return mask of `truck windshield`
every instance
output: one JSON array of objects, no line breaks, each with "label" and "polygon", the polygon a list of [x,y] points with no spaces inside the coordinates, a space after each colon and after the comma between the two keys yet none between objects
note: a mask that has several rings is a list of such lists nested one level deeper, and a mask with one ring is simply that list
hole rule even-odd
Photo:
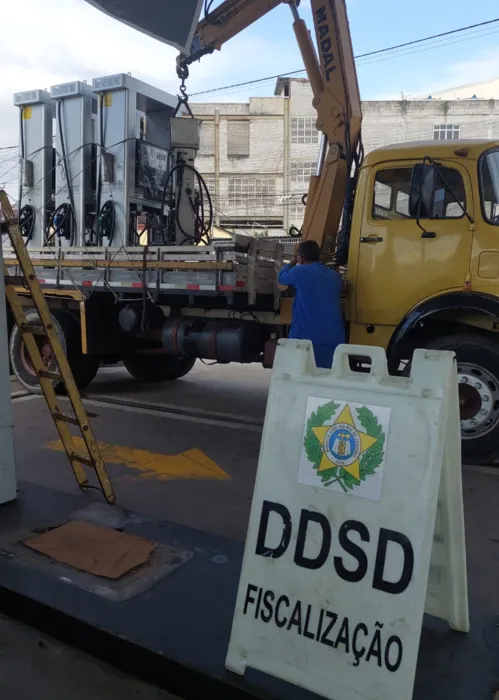
[{"label": "truck windshield", "polygon": [[486,220],[495,225],[499,225],[499,150],[487,152],[481,159],[480,164],[481,196],[483,213]]}]

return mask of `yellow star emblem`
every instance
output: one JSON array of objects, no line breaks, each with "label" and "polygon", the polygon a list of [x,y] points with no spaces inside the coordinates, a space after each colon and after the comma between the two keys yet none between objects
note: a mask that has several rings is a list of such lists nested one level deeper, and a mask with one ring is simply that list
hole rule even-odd
[{"label": "yellow star emblem", "polygon": [[[319,439],[323,452],[322,458],[318,469],[318,473],[331,469],[343,468],[356,479],[360,481],[360,458],[362,454],[378,441],[378,439],[358,430],[355,425],[348,403],[336,420],[335,424],[312,428],[314,435]],[[330,445],[332,437],[334,444]]]}]

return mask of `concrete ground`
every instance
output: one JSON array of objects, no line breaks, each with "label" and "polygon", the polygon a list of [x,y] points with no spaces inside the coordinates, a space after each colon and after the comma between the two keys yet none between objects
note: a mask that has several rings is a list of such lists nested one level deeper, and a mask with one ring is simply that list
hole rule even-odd
[{"label": "concrete ground", "polygon": [[21,700],[94,700],[176,700],[173,696],[164,691],[136,680],[89,656],[65,645],[22,624],[0,615],[0,697]]},{"label": "concrete ground", "polygon": [[[86,392],[88,410],[98,414],[92,423],[117,494],[117,505],[160,520],[165,519],[209,532],[241,540],[245,537],[260,444],[270,373],[256,366],[207,366],[199,364],[187,377],[175,382],[151,385],[138,383],[121,367],[104,368]],[[58,449],[56,432],[42,397],[25,396],[13,400],[17,467],[19,479],[70,493],[77,492],[76,483],[65,455]],[[199,451],[206,463],[187,474],[184,461],[171,459],[190,450]],[[181,407],[191,414],[183,417],[136,407],[133,402],[160,407]],[[98,402],[105,397],[124,400],[127,405],[118,407]]]},{"label": "concrete ground", "polygon": [[198,360],[192,371],[181,380],[156,384],[142,384],[135,381],[122,366],[102,367],[95,380],[87,389],[85,393],[94,397],[99,396],[128,397],[136,401],[144,400],[151,403],[190,407],[222,413],[229,413],[263,420],[264,417],[271,372],[256,364],[248,365],[205,365]]},{"label": "concrete ground", "polygon": [[[159,520],[166,520],[237,540],[245,538],[260,445],[270,374],[259,366],[220,365],[206,366],[198,362],[194,370],[181,380],[162,384],[141,384],[132,379],[123,367],[103,368],[86,392],[88,410],[98,414],[92,424],[117,495],[117,503],[122,507]],[[70,493],[79,493],[66,456],[60,450],[54,427],[42,397],[19,397],[13,400],[18,479]],[[482,516],[475,494],[477,479],[488,477],[492,491],[483,497],[499,500],[499,469],[492,467],[464,467],[464,495],[477,511],[467,512],[467,519],[480,521]],[[194,450],[197,462],[185,461],[184,456]],[[104,403],[108,398],[125,401],[122,406]],[[175,409],[182,409],[183,415],[175,415]],[[13,393],[19,389],[13,384]]]},{"label": "concrete ground", "polygon": [[[230,538],[226,547],[239,547],[245,536],[258,458],[270,373],[256,367],[220,366],[208,367],[200,365],[184,379],[164,385],[141,385],[130,379],[123,368],[105,368],[87,392],[86,406],[99,415],[91,421],[116,491],[118,506],[131,510],[142,528],[140,516],[196,528],[190,535],[193,543],[218,535]],[[498,633],[499,605],[497,601],[499,522],[499,469],[490,467],[464,467],[463,476],[470,594],[472,606],[472,634],[466,642],[470,651],[458,651],[459,640],[442,646],[442,659],[435,656],[435,646],[442,632],[429,626],[423,629],[421,666],[425,671],[416,678],[415,698],[448,697],[442,694],[444,687],[455,700],[490,700],[497,689],[496,666],[482,648],[484,643],[488,654],[499,648]],[[103,500],[96,492],[79,493],[67,459],[58,446],[56,432],[42,397],[24,396],[13,400],[17,467],[20,480],[70,494],[83,506]],[[452,676],[443,680],[439,675],[435,693],[428,694],[429,671],[434,663]],[[219,597],[217,588],[214,600],[228,606],[227,619],[230,624],[233,607],[226,600],[228,588]],[[216,614],[207,629],[197,630],[207,636],[220,626]],[[124,400],[123,406],[106,403],[107,397]],[[226,649],[225,637],[218,652],[223,660]],[[188,549],[203,552],[203,546],[190,543]],[[149,596],[140,596],[139,605],[147,605]],[[230,596],[235,592],[237,573],[230,587]],[[204,579],[199,571],[191,586]],[[475,664],[477,654],[485,660],[481,666]],[[144,620],[144,611],[140,609],[136,620]],[[474,694],[478,676],[481,690]],[[23,697],[13,692],[5,697]],[[176,527],[159,523],[158,528]],[[161,635],[169,631],[161,624]],[[184,410],[182,414],[175,414],[175,408]],[[469,663],[474,673],[465,670]],[[0,672],[2,648],[0,640]],[[455,664],[447,664],[452,656]]]}]

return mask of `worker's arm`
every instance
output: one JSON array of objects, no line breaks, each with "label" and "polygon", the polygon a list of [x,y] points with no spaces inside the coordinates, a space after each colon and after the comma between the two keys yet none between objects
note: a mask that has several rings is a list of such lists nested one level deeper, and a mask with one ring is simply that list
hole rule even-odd
[{"label": "worker's arm", "polygon": [[298,261],[297,257],[295,254],[288,264],[284,265],[279,274],[278,280],[279,284],[287,286],[292,286],[296,288],[300,275],[300,266],[297,265]]}]

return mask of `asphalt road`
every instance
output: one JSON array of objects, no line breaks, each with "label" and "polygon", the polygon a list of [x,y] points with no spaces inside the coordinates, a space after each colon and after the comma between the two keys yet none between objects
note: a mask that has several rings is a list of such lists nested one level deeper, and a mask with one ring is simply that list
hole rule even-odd
[{"label": "asphalt road", "polygon": [[263,420],[264,416],[271,373],[257,364],[247,365],[240,364],[218,365],[203,364],[199,359],[192,371],[185,377],[177,381],[152,384],[142,384],[133,379],[123,366],[102,367],[92,384],[86,389],[85,394],[95,396],[112,396],[116,398],[130,398],[136,401],[200,409],[202,411],[209,411],[259,419]]},{"label": "asphalt road", "polygon": [[[182,380],[161,384],[141,384],[132,379],[123,367],[104,368],[87,391],[86,407],[98,415],[92,422],[120,506],[158,520],[167,520],[235,539],[244,540],[255,479],[270,376],[269,372],[257,366],[208,366],[198,363],[193,371]],[[62,451],[44,401],[40,398],[26,397],[14,400],[14,420],[18,479],[70,493],[78,492],[66,455]],[[475,508],[474,490],[491,488],[494,499],[499,487],[499,469],[490,467],[464,467],[465,492]],[[122,406],[104,403],[105,397],[124,401]],[[183,414],[175,413],[181,407]]]}]

